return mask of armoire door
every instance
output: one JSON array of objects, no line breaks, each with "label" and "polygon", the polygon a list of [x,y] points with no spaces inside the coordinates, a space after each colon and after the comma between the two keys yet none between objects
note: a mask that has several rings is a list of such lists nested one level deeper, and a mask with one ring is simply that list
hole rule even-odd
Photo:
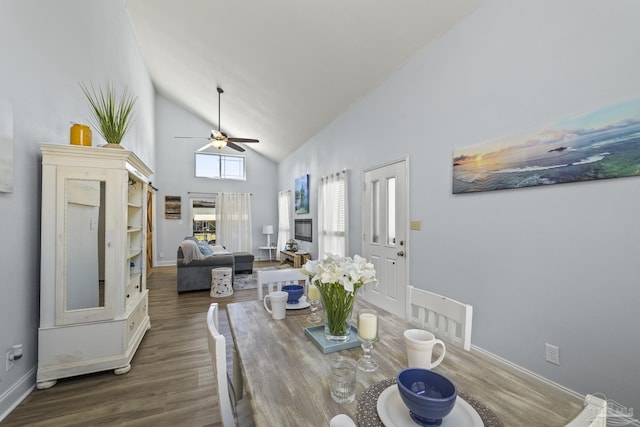
[{"label": "armoire door", "polygon": [[153,265],[153,208],[155,199],[155,195],[153,190],[150,184],[147,188],[147,210],[146,225],[147,229],[146,244],[146,260],[147,258],[146,267],[147,277],[151,276]]}]

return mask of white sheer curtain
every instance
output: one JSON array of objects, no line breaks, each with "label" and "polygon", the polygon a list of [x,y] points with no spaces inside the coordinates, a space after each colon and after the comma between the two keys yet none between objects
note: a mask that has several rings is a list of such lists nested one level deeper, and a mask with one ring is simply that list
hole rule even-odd
[{"label": "white sheer curtain", "polygon": [[252,235],[251,212],[251,195],[247,193],[217,193],[216,212],[217,216],[216,221],[216,242],[224,246],[228,250],[234,252],[252,252]]},{"label": "white sheer curtain", "polygon": [[347,192],[347,170],[336,173],[320,178],[318,194],[318,234],[319,238],[318,245],[318,256],[320,259],[324,258],[326,253],[330,253],[345,257],[348,253],[348,220],[347,209],[348,205]]},{"label": "white sheer curtain", "polygon": [[278,250],[284,250],[287,241],[291,239],[291,220],[290,216],[291,208],[291,191],[289,190],[278,192],[278,212],[279,216],[278,225],[278,233],[277,246]]}]

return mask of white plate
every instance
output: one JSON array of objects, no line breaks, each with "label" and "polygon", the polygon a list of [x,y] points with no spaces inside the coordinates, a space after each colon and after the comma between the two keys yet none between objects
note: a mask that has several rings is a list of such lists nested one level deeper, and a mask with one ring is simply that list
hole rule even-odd
[{"label": "white plate", "polygon": [[286,308],[287,309],[294,309],[292,310],[298,309],[302,309],[306,308],[310,306],[310,303],[307,301],[298,300],[300,301],[296,304],[291,304],[287,303]]},{"label": "white plate", "polygon": [[[402,400],[399,393],[397,384],[393,384],[382,392],[379,397],[377,403],[377,412],[383,424],[387,427],[415,427],[418,425],[412,420],[408,409]],[[474,427],[483,427],[484,425],[479,415],[472,406],[458,396],[453,409],[442,421],[441,427],[463,426]]]}]

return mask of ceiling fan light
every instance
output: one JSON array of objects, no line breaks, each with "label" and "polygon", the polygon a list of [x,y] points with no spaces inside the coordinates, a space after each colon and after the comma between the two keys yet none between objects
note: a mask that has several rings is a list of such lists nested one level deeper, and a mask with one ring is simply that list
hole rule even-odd
[{"label": "ceiling fan light", "polygon": [[226,139],[212,139],[211,141],[211,145],[216,148],[219,149],[224,148],[227,144],[227,143]]}]

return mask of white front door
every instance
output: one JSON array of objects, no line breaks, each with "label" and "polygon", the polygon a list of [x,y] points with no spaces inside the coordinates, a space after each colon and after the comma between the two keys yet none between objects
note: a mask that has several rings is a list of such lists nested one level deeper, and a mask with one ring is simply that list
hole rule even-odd
[{"label": "white front door", "polygon": [[375,265],[377,276],[377,283],[364,286],[365,299],[370,302],[397,315],[405,317],[406,303],[406,292],[408,276],[407,268],[408,206],[408,189],[407,160],[401,160],[364,171],[362,207],[363,217],[363,256]]}]

